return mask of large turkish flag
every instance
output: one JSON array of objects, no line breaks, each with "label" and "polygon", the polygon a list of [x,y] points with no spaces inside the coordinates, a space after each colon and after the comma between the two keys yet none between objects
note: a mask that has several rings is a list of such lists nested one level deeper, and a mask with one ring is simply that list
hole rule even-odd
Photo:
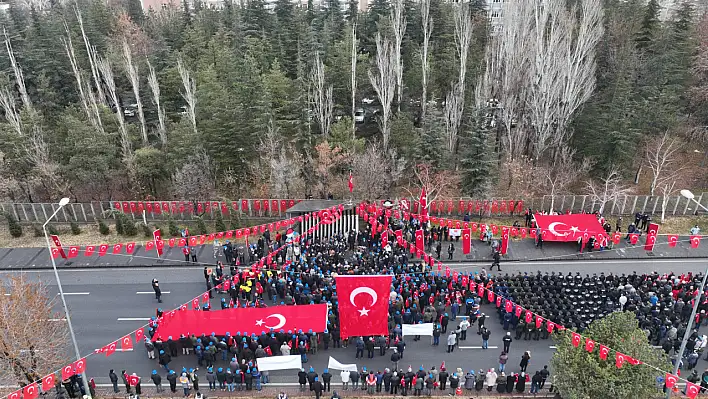
[{"label": "large turkish flag", "polygon": [[471,232],[469,228],[466,228],[462,230],[462,243],[463,241],[462,248],[463,254],[469,254],[471,250]]},{"label": "large turkish flag", "polygon": [[163,320],[156,332],[156,337],[160,337],[164,340],[170,336],[178,337],[182,334],[193,334],[197,336],[204,334],[209,335],[213,332],[219,336],[224,336],[229,331],[233,336],[237,331],[249,335],[253,333],[259,335],[263,332],[268,332],[271,328],[275,331],[302,330],[306,332],[310,330],[317,333],[325,332],[327,318],[327,304],[316,304],[314,305],[278,306],[263,308],[233,308],[207,312],[186,310],[177,312],[168,320]]},{"label": "large turkish flag", "polygon": [[391,288],[391,276],[339,276],[335,277],[336,285],[336,290],[339,302],[341,337],[346,338],[355,336],[388,335],[388,307]]},{"label": "large turkish flag", "polygon": [[598,234],[605,236],[607,235],[594,214],[541,215],[537,213],[534,217],[539,227],[544,231],[548,231],[548,234],[544,234],[544,241],[575,242],[586,233],[590,236],[597,236]]}]

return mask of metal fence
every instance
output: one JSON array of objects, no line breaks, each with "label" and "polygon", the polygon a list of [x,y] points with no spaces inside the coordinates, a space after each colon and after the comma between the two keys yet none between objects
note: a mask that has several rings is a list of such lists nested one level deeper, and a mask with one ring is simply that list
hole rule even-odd
[{"label": "metal fence", "polygon": [[[55,219],[57,223],[67,223],[73,221],[80,223],[93,223],[100,218],[107,219],[114,218],[115,212],[122,212],[134,219],[138,220],[144,217],[149,221],[163,221],[171,218],[177,221],[192,221],[197,216],[207,219],[213,219],[218,212],[225,221],[241,218],[284,218],[287,209],[302,200],[292,199],[241,199],[236,201],[151,201],[149,210],[146,202],[126,201],[106,201],[82,203],[71,203],[60,210]],[[473,200],[469,198],[448,199],[435,201],[445,206],[431,207],[431,214],[443,216],[461,216],[468,212],[475,214],[506,216],[519,213],[519,209],[516,205],[513,213],[500,206],[498,212],[492,212],[491,204],[514,201],[517,206],[519,201],[523,201],[523,209],[549,210],[553,201],[553,208],[560,212],[570,211],[574,213],[599,211],[601,204],[586,195],[560,195],[553,198],[546,196],[538,198]],[[662,212],[663,196],[630,195],[605,203],[603,215],[632,215],[637,212],[645,212],[658,215]],[[13,215],[20,223],[44,223],[59,205],[50,203],[0,203],[0,210]],[[693,202],[679,195],[668,197],[665,211],[667,216],[707,214]],[[702,205],[708,207],[708,193],[702,193],[695,198]],[[476,212],[477,202],[490,204]]]}]

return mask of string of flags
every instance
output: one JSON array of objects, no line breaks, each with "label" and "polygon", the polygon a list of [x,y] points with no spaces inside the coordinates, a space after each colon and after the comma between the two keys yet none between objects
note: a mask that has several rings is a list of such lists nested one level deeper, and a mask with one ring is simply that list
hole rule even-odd
[{"label": "string of flags", "polygon": [[189,235],[188,229],[185,230],[185,237],[174,237],[163,240],[159,229],[153,232],[153,239],[140,243],[133,242],[110,244],[100,244],[63,246],[60,239],[57,235],[50,235],[55,246],[51,250],[51,256],[55,259],[59,258],[70,259],[78,256],[83,252],[84,257],[90,257],[96,254],[101,257],[110,253],[116,255],[124,253],[132,256],[137,245],[142,245],[146,251],[155,251],[161,257],[165,246],[182,248],[186,246],[191,247],[202,245],[221,239],[248,240],[249,236],[256,236],[267,231],[277,231],[283,228],[289,228],[297,222],[302,222],[314,218],[327,221],[336,212],[341,214],[344,209],[342,204],[331,208],[312,212],[297,217],[285,219],[266,224],[255,225],[238,229],[199,235]]},{"label": "string of flags", "polygon": [[[545,323],[546,331],[550,334],[565,331],[570,333],[572,345],[577,348],[582,346],[587,352],[592,353],[597,349],[599,359],[606,361],[612,358],[610,353],[614,353],[615,366],[620,370],[625,364],[633,366],[645,365],[665,375],[664,379],[667,389],[678,391],[677,382],[682,379],[686,384],[685,396],[694,399],[700,391],[700,385],[692,383],[678,376],[637,359],[630,355],[619,351],[574,331],[566,329],[563,325],[555,323],[493,292],[493,280],[489,280],[486,285],[476,282],[467,275],[454,272],[446,265],[445,270],[446,277],[450,279],[450,284],[460,282],[463,287],[467,287],[472,291],[476,291],[479,298],[486,298],[488,302],[500,309],[503,305],[505,312],[514,313],[517,318],[522,318],[522,313],[526,324],[534,323],[537,329],[542,328]],[[418,242],[414,243],[408,242],[398,230],[396,234],[397,243],[405,248],[410,248],[412,254],[416,254],[432,267],[434,262],[437,262],[439,273],[442,268],[442,262],[436,261],[421,250],[422,246]],[[382,246],[387,246],[387,234],[382,234]],[[376,219],[370,216],[369,221],[373,222],[372,231],[376,229]],[[381,228],[389,232],[387,222]],[[360,215],[367,215],[365,210]]]},{"label": "string of flags", "polygon": [[[184,303],[177,308],[163,313],[162,317],[148,323],[112,342],[74,362],[68,364],[59,369],[52,372],[37,380],[30,383],[6,396],[7,399],[35,399],[39,397],[41,392],[49,392],[57,383],[57,373],[61,373],[62,380],[84,373],[86,369],[86,359],[90,356],[103,353],[107,358],[119,350],[124,352],[134,349],[133,335],[137,345],[145,340],[145,327],[153,327],[163,320],[167,320],[175,315],[177,311],[186,311],[191,304],[193,310],[200,310],[200,301],[206,304],[210,303],[209,290],[205,292]],[[308,229],[303,235],[298,235],[292,239],[299,241],[310,235],[323,224],[330,224],[340,218],[342,214],[343,204],[335,207],[317,212],[318,222]],[[281,246],[253,264],[250,271],[254,276],[263,272],[262,267],[267,266],[273,266],[273,255],[277,255],[280,251],[285,250],[288,246]],[[235,280],[228,279],[211,290],[228,290],[232,285],[239,282]],[[135,374],[126,376],[131,387],[137,385],[141,378]],[[268,269],[266,273],[273,273]],[[288,266],[289,261],[284,266]]]}]

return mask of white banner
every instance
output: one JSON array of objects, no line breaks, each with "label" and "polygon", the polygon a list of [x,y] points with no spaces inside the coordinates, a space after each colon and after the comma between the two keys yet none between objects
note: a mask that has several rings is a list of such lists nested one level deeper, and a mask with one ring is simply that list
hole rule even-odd
[{"label": "white banner", "polygon": [[402,327],[402,335],[407,336],[414,335],[418,335],[433,336],[433,329],[434,323],[424,323],[422,324],[413,324],[415,325],[403,324]]},{"label": "white banner", "polygon": [[452,237],[456,237],[461,236],[461,229],[449,229],[448,232],[449,236]]},{"label": "white banner", "polygon": [[290,355],[288,356],[277,356],[258,358],[257,360],[257,364],[260,371],[277,370],[298,369],[298,370],[302,368],[301,355]]},{"label": "white banner", "polygon": [[338,370],[342,370],[357,371],[357,365],[355,364],[343,364],[338,361],[332,357],[330,355],[329,360],[328,367],[329,369]]}]

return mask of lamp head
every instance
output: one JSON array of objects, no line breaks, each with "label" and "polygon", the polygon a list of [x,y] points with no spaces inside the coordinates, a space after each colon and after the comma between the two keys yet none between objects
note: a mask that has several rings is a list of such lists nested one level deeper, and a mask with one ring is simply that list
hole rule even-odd
[{"label": "lamp head", "polygon": [[62,207],[66,205],[70,202],[70,199],[66,197],[63,197],[59,202],[59,206]]}]

